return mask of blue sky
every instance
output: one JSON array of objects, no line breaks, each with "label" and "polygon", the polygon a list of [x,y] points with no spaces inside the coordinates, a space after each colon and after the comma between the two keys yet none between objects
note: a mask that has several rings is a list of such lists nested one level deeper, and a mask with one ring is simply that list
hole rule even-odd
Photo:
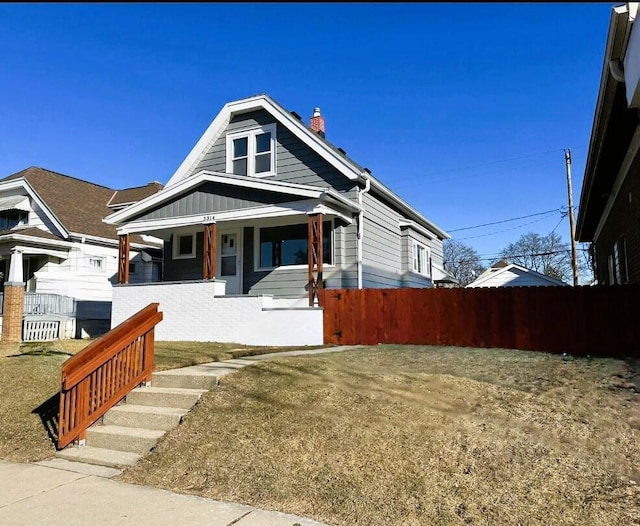
[{"label": "blue sky", "polygon": [[612,3],[524,4],[393,4],[279,4],[0,4],[0,177],[35,165],[115,188],[141,185],[154,180],[165,184],[226,102],[265,92],[307,120],[318,105],[326,121],[327,138],[438,225],[489,259],[528,230],[545,235],[554,229],[569,241],[568,221],[559,211],[477,229],[458,229],[556,210],[568,204],[563,148],[572,149],[574,204],[578,205],[606,38]]}]

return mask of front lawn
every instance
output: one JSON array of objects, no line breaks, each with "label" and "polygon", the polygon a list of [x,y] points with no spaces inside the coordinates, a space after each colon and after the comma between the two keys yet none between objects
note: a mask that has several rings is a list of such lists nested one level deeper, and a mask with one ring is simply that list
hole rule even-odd
[{"label": "front lawn", "polygon": [[[64,361],[81,350],[91,342],[84,340],[64,340],[44,343],[3,344],[0,353],[0,459],[22,462],[36,461],[51,457],[55,452],[55,448],[46,428],[58,412],[57,396],[60,388],[60,370]],[[229,344],[190,342],[155,342],[156,370],[163,370],[263,353],[288,350],[284,348],[245,346]]]},{"label": "front lawn", "polygon": [[490,524],[533,524],[616,525],[640,523],[640,389],[637,363],[608,359],[578,359],[531,352],[385,345],[341,353],[266,361],[223,378],[219,387],[206,394],[180,425],[166,436],[154,451],[120,476],[121,480],[312,517],[331,524],[399,525]]}]

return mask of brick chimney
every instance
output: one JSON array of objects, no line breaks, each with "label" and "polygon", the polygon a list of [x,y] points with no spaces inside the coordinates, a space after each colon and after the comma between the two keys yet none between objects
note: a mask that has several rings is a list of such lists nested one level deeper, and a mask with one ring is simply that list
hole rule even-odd
[{"label": "brick chimney", "polygon": [[320,108],[316,107],[313,112],[313,116],[311,117],[309,125],[311,129],[317,133],[324,138],[325,136],[325,122],[323,118],[320,113]]}]

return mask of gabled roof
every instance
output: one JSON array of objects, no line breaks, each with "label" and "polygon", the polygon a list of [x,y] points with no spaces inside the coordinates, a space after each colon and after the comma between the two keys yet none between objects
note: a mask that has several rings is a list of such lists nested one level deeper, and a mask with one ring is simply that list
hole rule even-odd
[{"label": "gabled roof", "polygon": [[264,190],[270,192],[291,195],[301,198],[326,199],[335,203],[340,207],[356,213],[361,208],[354,202],[347,199],[335,191],[308,185],[261,179],[256,179],[204,170],[202,170],[196,174],[172,185],[168,185],[161,191],[139,202],[104,218],[105,223],[112,224],[123,224],[152,207],[156,207],[182,195],[206,182],[213,182],[233,186],[246,187]]},{"label": "gabled roof", "polygon": [[116,190],[107,204],[107,206],[113,209],[130,205],[158,192],[163,189],[163,184],[154,181],[147,184],[147,185],[120,190]]},{"label": "gabled roof", "polygon": [[351,180],[363,183],[370,179],[372,189],[382,195],[409,217],[421,224],[442,239],[451,238],[447,233],[416,210],[374,177],[368,169],[364,168],[348,157],[343,150],[335,146],[306,125],[298,118],[268,95],[262,94],[225,104],[213,121],[167,183],[165,188],[178,183],[194,174],[201,160],[226,129],[232,118],[236,115],[262,109],[266,111],[282,124],[295,136],[346,177]]},{"label": "gabled roof", "polygon": [[568,284],[562,281],[514,263],[507,263],[505,260],[501,260],[486,270],[475,280],[465,287],[471,288],[479,286],[499,275],[515,271],[514,273],[525,274],[550,285],[563,286],[568,286]]},{"label": "gabled roof", "polygon": [[[18,182],[23,180],[37,197],[45,212],[55,224],[60,226],[61,233],[65,238],[70,234],[77,234],[112,240],[117,240],[117,235],[115,227],[106,224],[101,220],[113,211],[106,205],[114,195],[114,190],[103,186],[38,167],[30,167],[0,180],[0,190],[4,183]],[[135,243],[144,243],[141,239]]]}]

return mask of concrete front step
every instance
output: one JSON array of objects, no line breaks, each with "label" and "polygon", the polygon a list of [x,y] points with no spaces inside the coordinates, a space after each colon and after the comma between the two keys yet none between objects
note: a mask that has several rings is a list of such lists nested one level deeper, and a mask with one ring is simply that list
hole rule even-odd
[{"label": "concrete front step", "polygon": [[109,449],[120,451],[135,453],[143,455],[151,450],[165,433],[165,431],[112,425],[100,425],[91,427],[87,430],[86,441],[86,446]]},{"label": "concrete front step", "polygon": [[56,452],[55,457],[70,461],[108,467],[108,468],[121,469],[134,464],[141,458],[140,454],[104,448],[95,447],[84,445],[86,446],[78,446],[68,447],[62,450]]},{"label": "concrete front step", "polygon": [[208,389],[186,389],[152,386],[154,387],[140,387],[133,390],[126,396],[126,403],[130,404],[150,406],[167,407],[190,409]]},{"label": "concrete front step", "polygon": [[228,365],[217,361],[216,363],[206,364],[153,373],[151,382],[154,387],[166,387],[196,389],[210,389],[218,385],[220,378],[245,366],[237,363]]},{"label": "concrete front step", "polygon": [[145,405],[136,405],[128,403],[121,405],[115,406],[104,415],[103,420],[103,425],[110,425],[168,431],[176,426],[180,423],[182,416],[189,410],[184,408],[160,407]]}]

